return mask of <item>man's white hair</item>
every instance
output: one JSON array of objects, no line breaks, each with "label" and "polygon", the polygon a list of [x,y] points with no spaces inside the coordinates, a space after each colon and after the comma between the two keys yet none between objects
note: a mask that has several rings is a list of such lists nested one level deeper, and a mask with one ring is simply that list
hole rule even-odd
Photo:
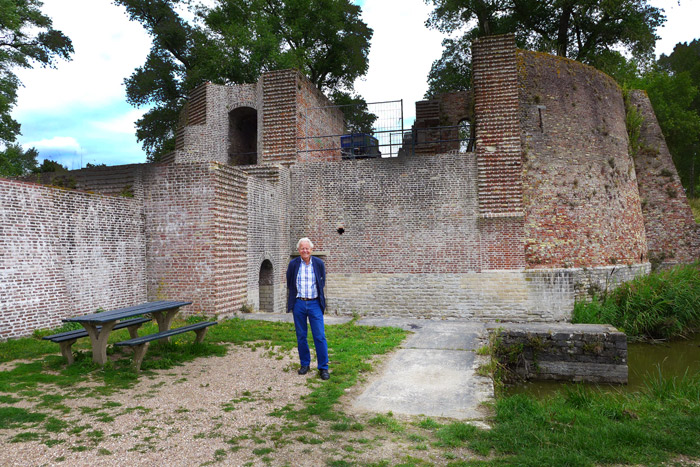
[{"label": "man's white hair", "polygon": [[311,240],[307,237],[304,237],[298,240],[296,247],[297,249],[298,250],[302,242],[308,242],[311,249],[313,249],[314,246]]}]

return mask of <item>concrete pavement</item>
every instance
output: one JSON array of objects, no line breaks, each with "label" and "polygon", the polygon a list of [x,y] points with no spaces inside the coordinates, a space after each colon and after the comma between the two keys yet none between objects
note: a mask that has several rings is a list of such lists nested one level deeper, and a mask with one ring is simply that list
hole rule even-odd
[{"label": "concrete pavement", "polygon": [[[385,364],[379,374],[372,375],[363,392],[351,402],[353,410],[367,412],[420,415],[479,421],[488,416],[482,404],[493,399],[493,388],[490,378],[477,375],[475,370],[482,364],[487,363],[487,357],[476,356],[476,350],[486,343],[487,332],[485,323],[469,321],[435,320],[392,317],[369,317],[358,320],[357,325],[398,327],[412,332]],[[292,322],[291,314],[256,313],[239,315],[242,319],[259,319],[273,321]],[[326,325],[339,324],[350,321],[351,317],[325,316]]]}]

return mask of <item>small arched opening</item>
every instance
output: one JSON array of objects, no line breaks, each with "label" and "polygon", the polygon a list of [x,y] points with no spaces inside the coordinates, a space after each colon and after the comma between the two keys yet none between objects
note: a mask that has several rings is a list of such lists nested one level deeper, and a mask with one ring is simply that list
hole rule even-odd
[{"label": "small arched opening", "polygon": [[266,259],[261,264],[259,275],[259,309],[263,312],[274,312],[274,296],[273,273],[273,267],[271,262]]},{"label": "small arched opening", "polygon": [[228,139],[229,143],[228,152],[229,165],[252,165],[257,164],[257,111],[250,107],[240,107],[229,112],[229,124]]},{"label": "small arched opening", "polygon": [[475,137],[474,128],[470,120],[465,118],[461,120],[458,124],[459,132],[459,152],[461,153],[474,151],[474,145]]}]

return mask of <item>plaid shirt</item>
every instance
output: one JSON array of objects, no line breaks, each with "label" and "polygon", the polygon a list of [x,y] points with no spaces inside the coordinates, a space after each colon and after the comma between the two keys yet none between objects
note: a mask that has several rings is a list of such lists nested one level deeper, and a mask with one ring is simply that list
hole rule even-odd
[{"label": "plaid shirt", "polygon": [[317,289],[313,266],[313,260],[310,260],[308,266],[302,259],[296,279],[297,291],[297,297],[304,298],[311,298],[309,299],[317,298]]}]

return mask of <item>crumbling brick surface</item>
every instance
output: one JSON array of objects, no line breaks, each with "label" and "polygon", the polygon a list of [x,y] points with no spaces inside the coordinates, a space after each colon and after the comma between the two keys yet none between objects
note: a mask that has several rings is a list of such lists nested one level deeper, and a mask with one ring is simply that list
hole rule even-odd
[{"label": "crumbling brick surface", "polygon": [[534,52],[518,51],[518,64],[521,135],[523,155],[523,186],[525,210],[525,249],[528,266],[533,268],[552,267],[590,267],[619,264],[624,265],[647,262],[646,240],[634,164],[628,153],[624,106],[621,91],[612,78],[586,65],[559,57]]},{"label": "crumbling brick surface", "polygon": [[700,231],[694,219],[683,188],[659,125],[647,95],[642,91],[631,91],[629,97],[631,105],[635,107],[643,118],[639,150],[634,159],[646,232],[646,237],[650,258],[655,264],[666,265],[691,262],[700,258],[700,252],[698,242],[700,238]]}]

